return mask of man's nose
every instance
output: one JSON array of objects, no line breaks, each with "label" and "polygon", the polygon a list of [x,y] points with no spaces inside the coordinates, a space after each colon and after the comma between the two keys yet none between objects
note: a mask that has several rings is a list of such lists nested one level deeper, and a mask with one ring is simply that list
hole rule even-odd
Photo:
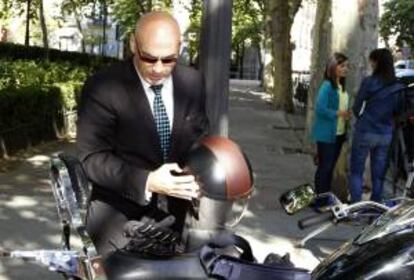
[{"label": "man's nose", "polygon": [[164,67],[164,66],[161,60],[159,59],[153,66],[153,71],[157,73],[161,73],[163,71]]}]

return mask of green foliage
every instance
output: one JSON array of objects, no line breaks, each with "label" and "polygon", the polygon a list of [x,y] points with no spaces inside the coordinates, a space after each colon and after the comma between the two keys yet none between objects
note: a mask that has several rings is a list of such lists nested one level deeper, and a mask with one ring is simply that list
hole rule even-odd
[{"label": "green foliage", "polygon": [[[106,64],[116,61],[117,59],[108,57],[104,57],[83,53],[65,51],[61,51],[53,49],[49,49],[49,61],[56,62],[68,62],[75,66],[84,66],[94,68],[99,68]],[[0,43],[0,59],[3,58],[11,60],[19,59],[38,60],[44,60],[44,49],[41,47],[32,46],[28,47],[21,45],[9,43]]]},{"label": "green foliage", "polygon": [[402,47],[405,41],[411,48],[414,48],[414,1],[410,0],[390,0],[384,3],[384,13],[381,18],[380,23],[380,33],[386,42],[389,40],[391,36],[395,35],[396,39],[397,45]]},{"label": "green foliage", "polygon": [[[62,126],[61,96],[58,88],[53,87],[47,88],[41,88],[37,87],[25,87],[17,89],[0,89],[0,139],[7,150],[7,154],[9,155],[18,150],[48,139],[54,139],[56,136],[54,128],[60,129]],[[0,157],[2,154],[3,150],[0,150]]]},{"label": "green foliage", "polygon": [[8,89],[0,89],[0,110],[1,114],[0,123],[0,131],[2,132],[9,129],[29,124],[41,124],[48,119],[51,120],[57,113],[60,108],[61,98],[58,88],[50,87],[40,88],[31,86],[29,87],[24,87],[17,89],[8,88]]},{"label": "green foliage", "polygon": [[[40,114],[45,106],[47,110],[52,110],[56,112],[64,108],[67,110],[72,110],[76,108],[77,100],[83,83],[88,73],[87,67],[74,67],[68,63],[47,63],[31,61],[14,61],[0,60],[0,102],[2,105],[0,111],[0,118],[2,121],[2,130],[24,124],[36,119],[38,114]],[[25,112],[20,111],[19,107],[26,108]],[[42,101],[49,104],[40,104]],[[59,102],[54,101],[58,98]],[[48,97],[52,98],[49,101]],[[52,106],[51,108],[46,106]]]},{"label": "green foliage", "polygon": [[263,36],[264,20],[262,7],[259,0],[235,0],[233,6],[232,33],[232,42],[233,46],[237,46],[247,40],[249,40],[252,45],[259,46],[261,42]]},{"label": "green foliage", "polygon": [[1,0],[0,3],[0,23],[5,22],[6,24],[4,25],[7,25],[9,20],[12,18],[13,14],[13,2],[10,0]]},{"label": "green foliage", "polygon": [[[232,32],[232,47],[233,51],[245,42],[259,47],[263,37],[264,20],[263,13],[263,0],[233,0]],[[190,5],[186,7],[190,14],[190,25],[185,34],[186,39],[189,44],[191,62],[197,57],[198,53],[199,39],[200,35],[203,7],[203,0],[192,0]]]},{"label": "green foliage", "polygon": [[22,60],[13,61],[7,60],[0,60],[0,140],[4,141],[9,153],[36,143],[43,140],[56,138],[55,128],[60,129],[63,124],[64,112],[76,109],[78,99],[83,83],[89,71],[87,67],[75,67],[68,63],[50,63]]},{"label": "green foliage", "polygon": [[7,148],[9,153],[47,139],[54,139],[56,136],[56,127],[59,131],[63,126],[64,112],[76,109],[82,86],[84,81],[90,70],[86,67],[82,66],[74,66],[67,62],[63,63],[51,63],[22,60],[0,60],[0,139]]},{"label": "green foliage", "polygon": [[188,44],[190,59],[190,63],[195,63],[195,60],[198,56],[199,45],[200,39],[201,24],[202,18],[202,10],[203,6],[201,0],[192,0],[189,6],[184,7],[189,11],[190,23],[188,29],[184,32],[184,36],[185,40]]},{"label": "green foliage", "polygon": [[83,84],[83,83],[76,81],[71,81],[67,82],[63,82],[57,83],[52,84],[59,89],[60,96],[61,100],[61,105],[63,105],[63,107],[69,111],[76,109],[79,99],[80,94]]},{"label": "green foliage", "polygon": [[[26,14],[27,4],[28,0],[0,0],[0,7],[2,8],[0,12],[0,19],[1,19],[5,20],[14,16],[20,16],[24,14]],[[31,21],[36,21],[38,18],[37,12],[40,2],[40,0],[30,0],[30,6],[29,14]]]},{"label": "green foliage", "polygon": [[111,6],[112,14],[115,19],[120,25],[121,33],[123,38],[128,38],[133,32],[135,28],[135,24],[140,16],[145,13],[154,10],[165,10],[171,8],[172,0],[143,0],[139,1],[135,0],[118,0],[113,2]]},{"label": "green foliage", "polygon": [[74,67],[69,63],[46,63],[40,62],[19,60],[15,61],[2,60],[0,63],[0,88],[14,88],[36,86],[42,87],[46,85],[47,86],[57,82],[82,81],[86,78],[87,68],[85,67]]}]

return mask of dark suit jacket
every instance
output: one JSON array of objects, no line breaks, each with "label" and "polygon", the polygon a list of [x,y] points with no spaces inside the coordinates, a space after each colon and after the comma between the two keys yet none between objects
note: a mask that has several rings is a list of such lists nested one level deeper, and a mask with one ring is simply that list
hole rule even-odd
[{"label": "dark suit jacket", "polygon": [[[127,214],[132,211],[139,213],[145,210],[145,185],[149,172],[156,169],[163,163],[161,149],[158,136],[149,103],[131,59],[114,65],[94,75],[87,80],[83,89],[78,116],[77,141],[80,159],[90,180],[93,184],[92,199],[99,199],[112,205],[118,210]],[[207,119],[205,113],[205,99],[201,75],[193,69],[178,64],[172,72],[174,101],[174,114],[170,152],[168,158],[168,162],[181,162],[190,148],[207,131]],[[172,211],[177,216],[187,202],[183,200],[168,198],[174,200],[168,204],[173,207]]]}]

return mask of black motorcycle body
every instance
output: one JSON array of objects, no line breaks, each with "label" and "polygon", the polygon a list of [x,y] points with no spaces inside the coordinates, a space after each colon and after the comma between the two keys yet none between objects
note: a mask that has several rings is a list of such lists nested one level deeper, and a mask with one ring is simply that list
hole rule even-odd
[{"label": "black motorcycle body", "polygon": [[351,279],[355,280],[360,279],[369,279],[378,280],[382,279],[393,280],[406,280],[413,279],[414,275],[414,234],[411,229],[405,231],[389,235],[362,245],[353,244],[352,242],[348,242],[342,246],[335,252],[319,264],[316,269],[312,272],[312,279],[333,279],[342,280]]},{"label": "black motorcycle body", "polygon": [[414,200],[407,200],[382,215],[353,240],[346,243],[318,265],[312,273],[312,279],[367,279],[378,280],[382,279],[393,280],[414,279]]}]

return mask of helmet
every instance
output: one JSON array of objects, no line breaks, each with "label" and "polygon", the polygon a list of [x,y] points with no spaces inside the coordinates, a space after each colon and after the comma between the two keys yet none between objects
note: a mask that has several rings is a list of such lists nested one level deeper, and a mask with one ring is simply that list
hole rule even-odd
[{"label": "helmet", "polygon": [[194,147],[189,152],[184,164],[186,171],[192,174],[196,177],[196,181],[199,183],[202,194],[210,198],[220,200],[236,200],[248,197],[251,193],[253,189],[253,179],[251,167],[247,158],[236,143],[229,139],[224,137],[214,136],[210,136],[203,139]]}]

